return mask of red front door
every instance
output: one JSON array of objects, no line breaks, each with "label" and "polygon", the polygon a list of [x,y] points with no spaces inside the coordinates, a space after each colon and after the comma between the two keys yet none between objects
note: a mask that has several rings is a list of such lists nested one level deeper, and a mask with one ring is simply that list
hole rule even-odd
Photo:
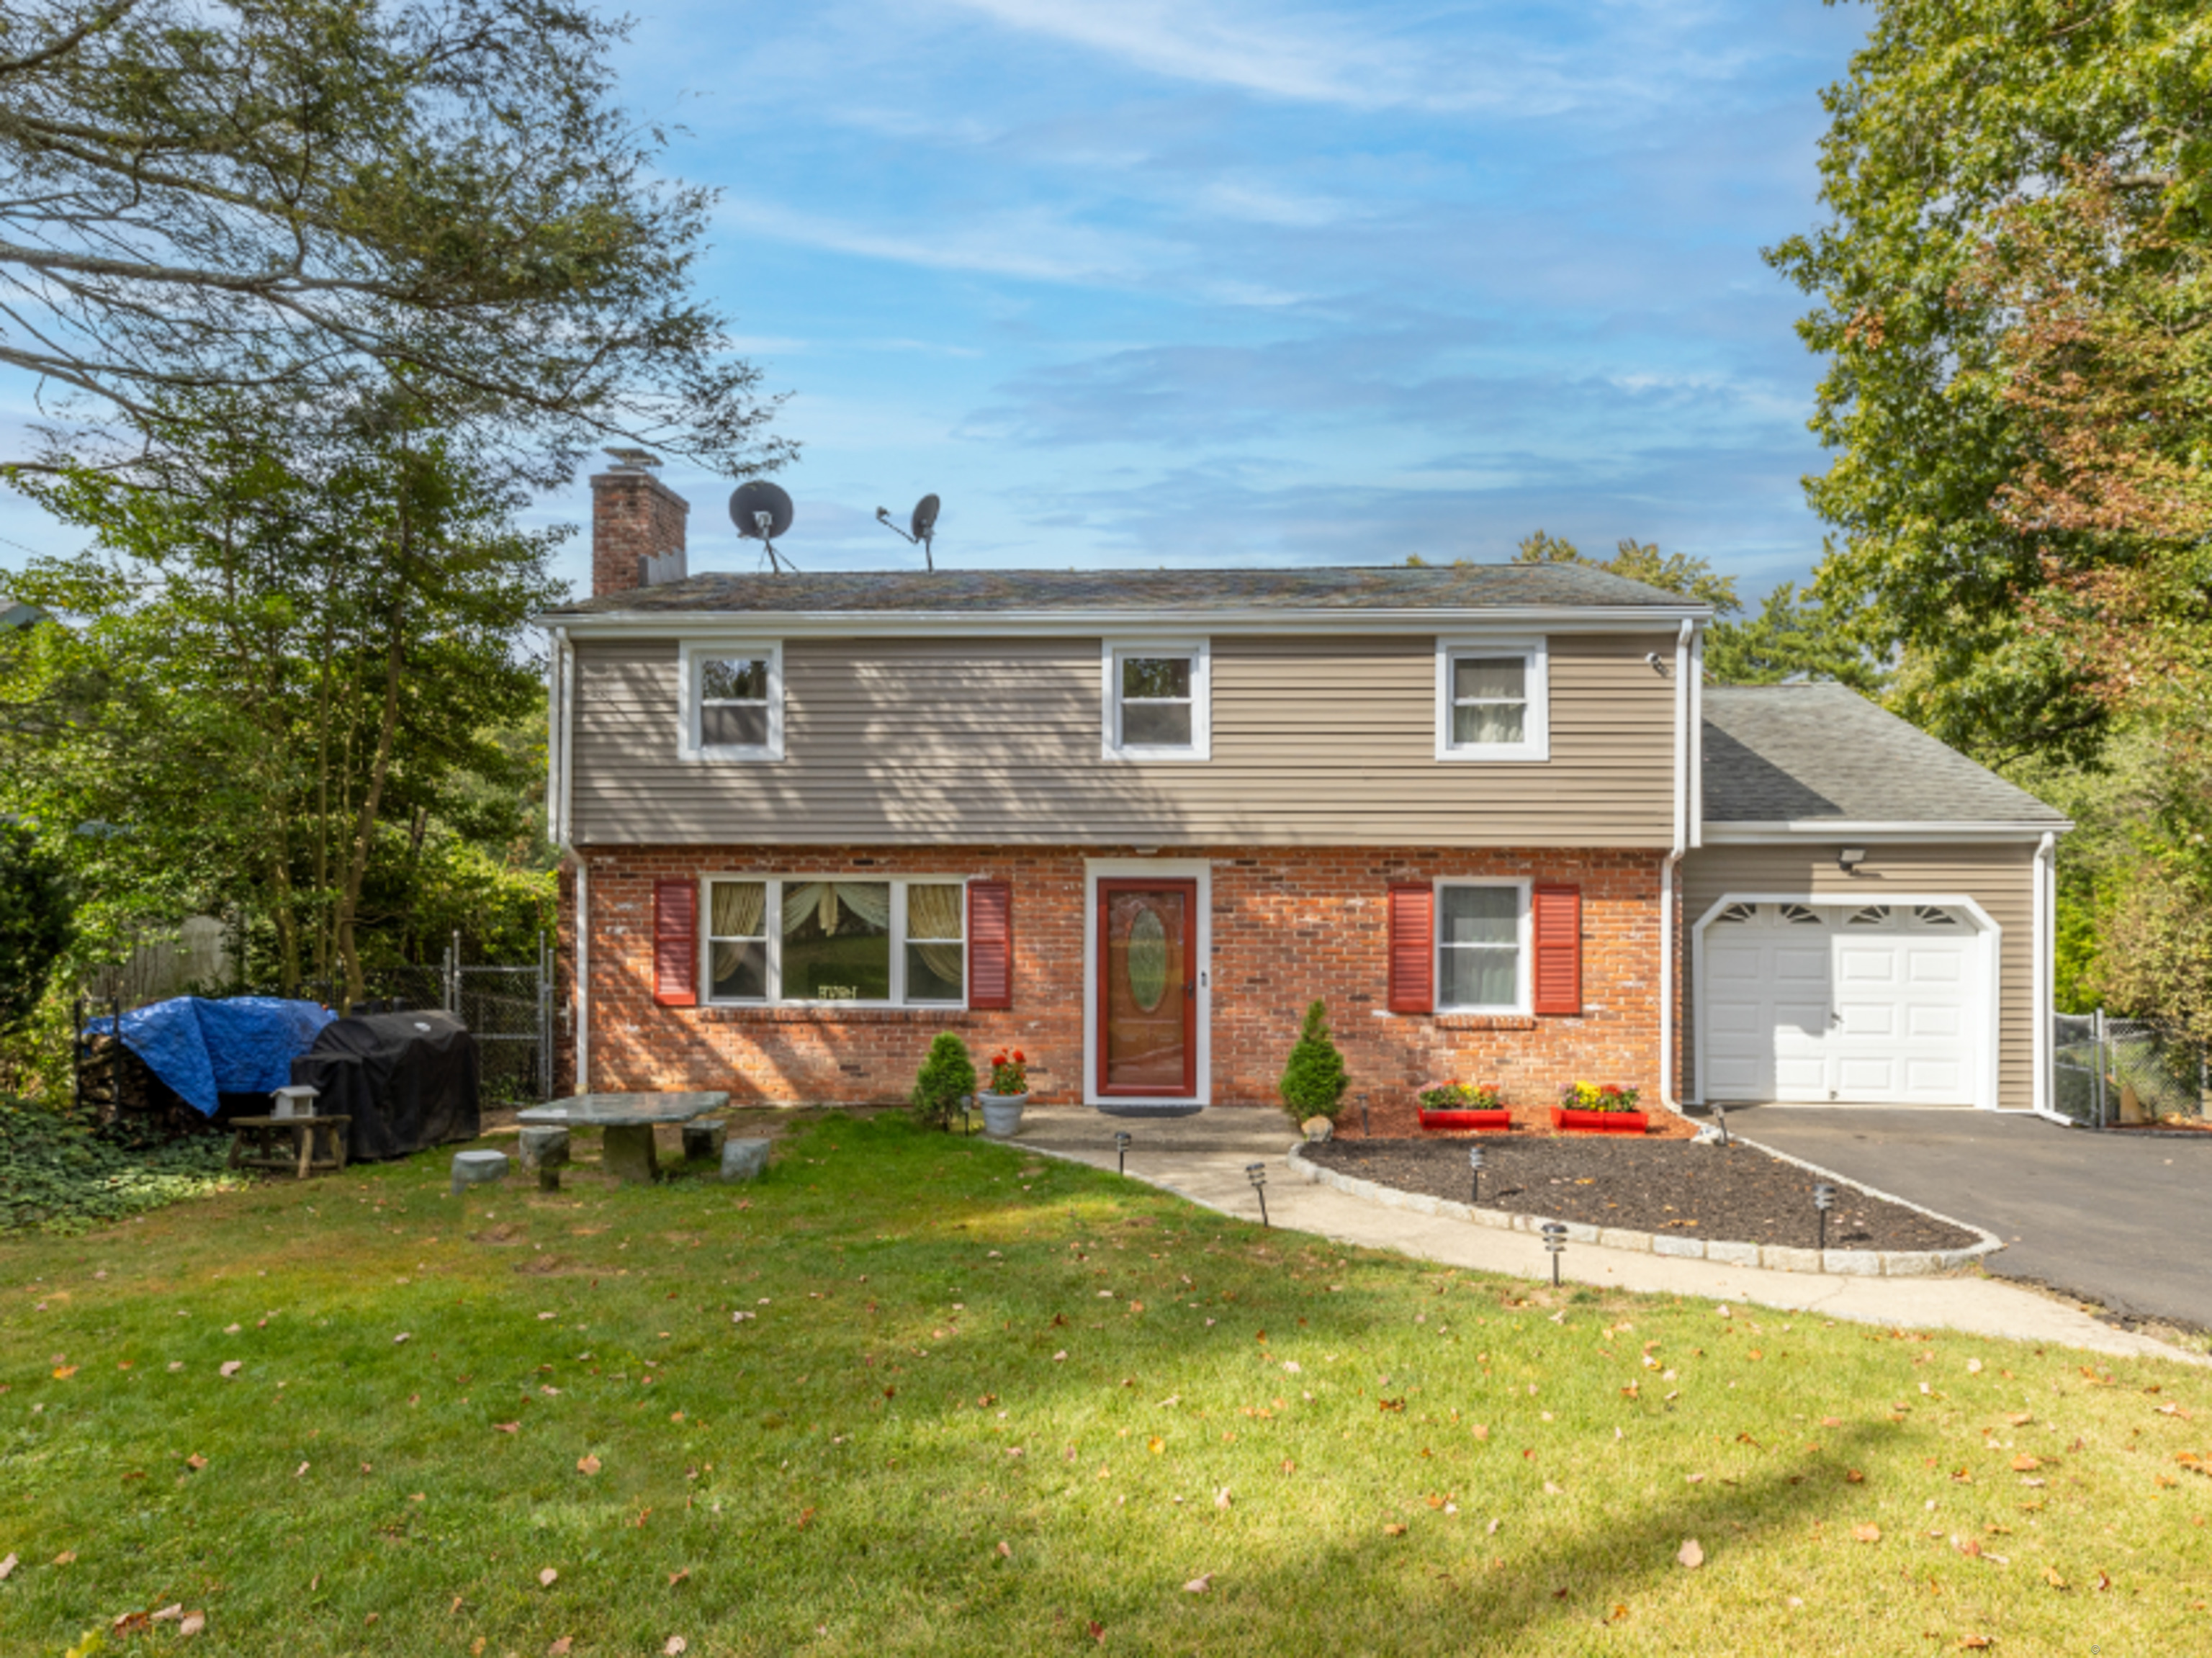
[{"label": "red front door", "polygon": [[1102,1096],[1189,1097],[1196,1093],[1197,948],[1197,882],[1131,879],[1101,879],[1097,884],[1097,1093]]}]

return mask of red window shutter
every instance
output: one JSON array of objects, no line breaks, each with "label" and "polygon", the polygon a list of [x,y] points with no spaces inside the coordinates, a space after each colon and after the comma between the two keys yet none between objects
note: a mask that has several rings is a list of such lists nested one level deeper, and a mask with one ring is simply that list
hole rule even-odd
[{"label": "red window shutter", "polygon": [[1579,1016],[1582,1011],[1580,896],[1578,887],[1565,885],[1537,886],[1532,892],[1534,949],[1534,1011],[1540,1015]]},{"label": "red window shutter", "polygon": [[655,883],[653,948],[656,1003],[673,1006],[696,1005],[698,960],[697,933],[698,888],[694,881],[665,880]]},{"label": "red window shutter", "polygon": [[1434,890],[1430,885],[1393,885],[1388,893],[1388,1005],[1390,1012],[1425,1013],[1434,1011]]},{"label": "red window shutter", "polygon": [[1004,1010],[1012,1008],[1013,957],[1011,884],[1003,881],[973,881],[968,886],[969,1006],[979,1010]]}]

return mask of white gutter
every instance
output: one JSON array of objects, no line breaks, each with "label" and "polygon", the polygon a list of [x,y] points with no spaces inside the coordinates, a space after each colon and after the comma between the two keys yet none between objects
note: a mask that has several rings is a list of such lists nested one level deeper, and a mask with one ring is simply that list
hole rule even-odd
[{"label": "white gutter", "polygon": [[1675,905],[1674,895],[1676,871],[1695,834],[1691,815],[1694,789],[1690,770],[1695,749],[1689,724],[1694,703],[1691,682],[1696,624],[1687,617],[1680,621],[1674,654],[1675,706],[1673,846],[1662,863],[1661,901],[1660,1028],[1660,1090],[1662,1104],[1679,1114],[1681,1108],[1675,1096],[1674,1058],[1675,975]]},{"label": "white gutter", "polygon": [[590,1003],[589,988],[588,864],[580,859],[576,871],[574,936],[575,985],[574,1091],[579,1095],[589,1093],[589,1032]]},{"label": "white gutter", "polygon": [[565,661],[567,638],[565,629],[551,629],[547,671],[548,767],[546,804],[547,838],[557,847],[565,848],[561,799],[564,779],[562,747]]},{"label": "white gutter", "polygon": [[539,627],[568,629],[580,636],[675,637],[732,632],[750,635],[847,637],[922,633],[960,636],[1081,636],[1170,630],[1255,634],[1426,633],[1513,627],[1563,633],[1655,632],[1683,620],[1705,621],[1712,614],[1706,605],[1498,606],[1269,609],[1250,608],[1131,610],[830,611],[717,610],[704,608],[541,613],[527,619]]},{"label": "white gutter", "polygon": [[576,668],[576,653],[564,629],[555,630],[562,659],[562,694],[558,735],[559,778],[558,811],[556,843],[565,850],[569,847],[572,830],[573,763]]},{"label": "white gutter", "polygon": [[1808,839],[1893,843],[1961,841],[2038,841],[2047,835],[2065,833],[2075,826],[2070,821],[1939,821],[1813,819],[1765,822],[1723,821],[1704,824],[1699,844],[1774,844]]},{"label": "white gutter", "polygon": [[2031,1101],[2034,1111],[2047,1115],[2056,1114],[2052,1069],[2052,1011],[2055,999],[2055,833],[2042,835],[2034,857],[2035,878],[2032,926],[2033,1021],[2032,1049],[2033,1077]]}]

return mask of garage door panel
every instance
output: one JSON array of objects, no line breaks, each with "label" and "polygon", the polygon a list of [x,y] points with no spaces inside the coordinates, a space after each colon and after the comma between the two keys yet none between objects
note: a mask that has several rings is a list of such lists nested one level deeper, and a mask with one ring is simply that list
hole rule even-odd
[{"label": "garage door panel", "polygon": [[1849,910],[1831,903],[1809,905],[1825,919],[1821,926],[1784,920],[1774,901],[1766,901],[1755,919],[1715,924],[1707,933],[1705,983],[1698,998],[1708,1096],[1717,1099],[1960,1104],[1972,1100],[1981,1066],[1979,998],[1985,957],[1978,935],[1963,930],[1929,936],[1904,911],[1847,930]]}]

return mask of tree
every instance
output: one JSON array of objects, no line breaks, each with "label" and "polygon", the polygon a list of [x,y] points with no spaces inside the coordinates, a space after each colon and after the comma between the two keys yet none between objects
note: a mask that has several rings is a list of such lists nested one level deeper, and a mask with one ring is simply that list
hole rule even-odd
[{"label": "tree", "polygon": [[1334,1043],[1327,1023],[1325,1003],[1317,998],[1306,1009],[1299,1034],[1287,1059],[1285,1070],[1277,1086],[1293,1117],[1301,1121],[1316,1114],[1334,1119],[1350,1080],[1340,1053]]},{"label": "tree", "polygon": [[1612,560],[1589,560],[1570,542],[1539,529],[1520,543],[1516,562],[1570,562],[1597,568],[1712,605],[1717,615],[1705,634],[1705,664],[1706,678],[1716,683],[1766,683],[1796,677],[1837,680],[1869,695],[1880,694],[1887,677],[1852,634],[1848,621],[1818,599],[1799,599],[1793,584],[1785,583],[1768,596],[1757,616],[1744,623],[1732,620],[1744,612],[1732,578],[1720,574],[1704,558],[1681,554],[1662,554],[1658,545],[1622,537]]},{"label": "tree", "polygon": [[1842,535],[1818,576],[1823,601],[1861,612],[1875,649],[1901,652],[1900,706],[1941,737],[1984,754],[2036,751],[2081,756],[2094,750],[2112,711],[2079,656],[2055,644],[2043,596],[2091,568],[2126,560],[2117,543],[2033,512],[2053,433],[2049,408],[2018,393],[2036,379],[2036,353],[2022,353],[2021,292],[2000,279],[2036,218],[2022,204],[2074,193],[2093,175],[2105,179],[2097,293],[2123,289],[2170,262],[2179,244],[2202,247],[2212,209],[2212,106],[2203,95],[2212,53],[2198,0],[2141,0],[2119,7],[2073,0],[1879,0],[1875,27],[1844,79],[1823,95],[1832,118],[1820,159],[1828,223],[1770,250],[1768,258],[1815,301],[1799,332],[1826,361],[1813,425],[1837,459],[1808,486],[1812,504]]},{"label": "tree", "polygon": [[[0,362],[29,373],[81,422],[160,423],[174,398],[270,392],[327,409],[371,400],[401,379],[436,428],[497,434],[538,482],[565,481],[588,447],[611,440],[668,450],[730,475],[776,465],[792,447],[762,433],[775,403],[760,396],[758,371],[729,352],[730,321],[690,292],[713,207],[712,192],[663,183],[656,168],[666,139],[615,104],[610,54],[629,27],[571,0],[18,0],[0,14]],[[86,454],[82,428],[58,434],[42,465]]]},{"label": "tree", "polygon": [[337,981],[347,1002],[363,994],[364,939],[380,858],[418,861],[431,812],[447,811],[456,784],[521,768],[497,733],[531,715],[542,689],[523,641],[525,616],[559,592],[545,566],[563,531],[522,532],[509,522],[520,501],[503,467],[423,427],[424,412],[399,395],[336,419],[223,394],[162,396],[143,425],[150,447],[128,477],[90,466],[27,478],[24,487],[59,518],[93,531],[95,550],[74,558],[34,560],[11,586],[78,626],[44,629],[0,690],[0,701],[73,711],[35,723],[11,745],[0,801],[50,827],[104,822],[113,835],[60,837],[85,874],[109,938],[144,919],[220,902],[266,920],[274,931],[276,980],[289,993],[310,980]]},{"label": "tree", "polygon": [[42,851],[31,832],[19,823],[0,821],[0,1038],[19,1029],[35,1009],[70,938],[71,907],[63,874],[57,863]]}]

